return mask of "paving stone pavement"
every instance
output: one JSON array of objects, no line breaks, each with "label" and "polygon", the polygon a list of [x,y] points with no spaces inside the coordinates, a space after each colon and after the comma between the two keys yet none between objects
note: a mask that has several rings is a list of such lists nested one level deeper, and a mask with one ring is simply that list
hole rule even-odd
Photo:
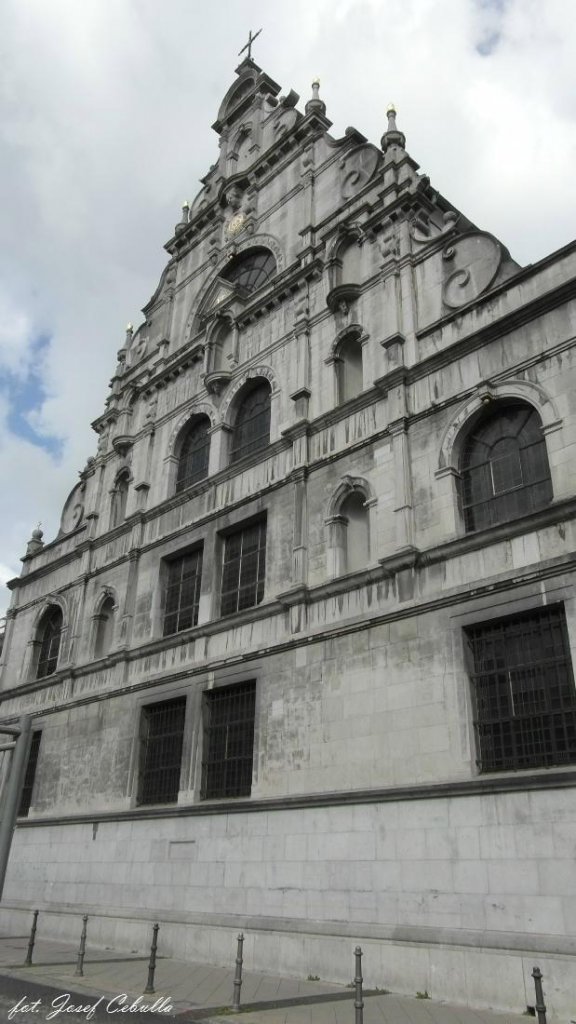
[{"label": "paving stone pavement", "polygon": [[[187,962],[158,956],[154,995],[144,996],[148,1005],[167,996],[172,1010],[162,1015],[180,1022],[203,1021],[207,1024],[355,1024],[354,991],[349,987],[322,982],[294,979],[244,970],[240,1013],[230,1012],[233,989],[234,969]],[[75,977],[77,949],[70,944],[45,940],[36,941],[33,967],[23,968],[27,947],[27,936],[0,936],[0,993],[2,989],[2,975],[40,983],[56,990],[55,994],[66,992],[78,994],[87,1005],[103,997],[102,1009],[108,1001],[124,992],[132,1000],[143,994],[148,974],[148,960],[146,956],[107,949],[87,948],[83,977]],[[526,1018],[518,1014],[476,1010],[433,1001],[378,992],[365,994],[364,1024],[526,1024]],[[150,1020],[150,1013],[134,1011],[129,1014],[129,1021]],[[27,1024],[43,1024],[43,1017],[36,1015],[32,1022],[16,1017]],[[110,1021],[120,1019],[110,1012]]]}]

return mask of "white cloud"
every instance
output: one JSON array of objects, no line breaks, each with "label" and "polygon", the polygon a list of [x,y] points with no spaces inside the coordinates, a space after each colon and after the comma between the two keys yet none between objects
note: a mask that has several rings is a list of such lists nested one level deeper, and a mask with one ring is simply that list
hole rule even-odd
[{"label": "white cloud", "polygon": [[[0,14],[0,182],[3,198],[0,245],[0,361],[23,374],[30,365],[31,344],[40,332],[51,338],[41,369],[46,398],[28,417],[38,431],[65,439],[61,459],[10,434],[4,413],[0,471],[3,486],[0,498],[0,561],[16,569],[32,527],[42,518],[48,540],[56,531],[62,504],[96,442],[88,423],[102,411],[127,320],[139,323],[139,310],[153,292],[167,257],[161,246],[171,234],[184,198],[192,199],[217,153],[217,139],[210,129],[249,31],[264,28],[253,49],[256,60],[284,89],[295,88],[306,102],[312,78],[318,73],[336,137],[353,124],[377,144],[385,127],[386,104],[395,101],[409,151],[439,190],[474,221],[499,236],[520,262],[533,262],[570,240],[576,223],[576,197],[571,176],[576,162],[576,13],[572,0],[515,0],[487,3],[476,0],[303,0],[272,5],[261,0],[239,0],[226,6],[191,0],[50,0],[4,0]],[[477,52],[490,39],[489,57]]]}]

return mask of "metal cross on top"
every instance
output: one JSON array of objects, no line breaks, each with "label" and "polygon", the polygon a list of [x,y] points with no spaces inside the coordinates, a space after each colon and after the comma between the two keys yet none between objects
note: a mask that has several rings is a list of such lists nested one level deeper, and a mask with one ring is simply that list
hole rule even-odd
[{"label": "metal cross on top", "polygon": [[262,29],[261,29],[253,35],[250,29],[249,33],[249,37],[248,42],[241,50],[238,55],[241,55],[245,50],[249,51],[247,55],[250,60],[251,58],[251,50],[252,44],[259,34],[261,33]]}]

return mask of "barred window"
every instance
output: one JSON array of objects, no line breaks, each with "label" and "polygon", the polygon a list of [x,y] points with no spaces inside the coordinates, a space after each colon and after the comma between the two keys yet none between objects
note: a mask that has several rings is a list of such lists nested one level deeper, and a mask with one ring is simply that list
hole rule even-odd
[{"label": "barred window", "polygon": [[264,594],[266,559],[266,521],[262,520],[227,535],[224,540],[224,550],[221,595],[221,615],[227,615],[256,605],[262,602]]},{"label": "barred window", "polygon": [[234,258],[221,276],[233,283],[250,294],[265,284],[276,273],[276,262],[272,253],[264,248],[254,248]]},{"label": "barred window", "polygon": [[472,678],[479,766],[482,771],[543,767],[576,762],[576,696],[563,607],[549,607],[541,610],[472,627],[466,630],[473,668]]},{"label": "barred window", "polygon": [[270,385],[266,382],[262,382],[249,391],[238,408],[234,428],[231,456],[233,462],[247,455],[265,448],[269,444],[270,436]]},{"label": "barred window", "polygon": [[477,427],[469,437],[464,448],[461,465],[461,499],[466,531],[482,529],[515,518],[544,507],[552,500],[552,488],[546,446],[539,417],[534,409],[521,403],[502,407],[480,420]]},{"label": "barred window", "polygon": [[41,621],[38,634],[39,650],[36,671],[36,678],[40,679],[50,675],[56,671],[59,653],[63,621],[62,612],[59,607],[54,605],[49,608]]},{"label": "barred window", "polygon": [[194,421],[185,434],[180,449],[178,464],[176,487],[177,493],[187,488],[207,476],[210,444],[209,430],[211,421],[206,417],[200,417]]},{"label": "barred window", "polygon": [[202,782],[201,795],[203,799],[248,796],[251,791],[253,756],[256,682],[253,680],[229,686],[204,692],[204,756],[202,766]]},{"label": "barred window", "polygon": [[166,570],[165,605],[163,634],[166,636],[191,627],[197,624],[198,616],[202,568],[202,548],[198,548],[167,563]]},{"label": "barred window", "polygon": [[153,704],[142,709],[140,736],[140,766],[138,804],[172,803],[177,801],[179,789],[186,704],[186,697],[182,697]]},{"label": "barred window", "polygon": [[28,816],[30,810],[37,767],[41,737],[41,731],[34,731],[31,738],[31,742],[25,774],[24,783],[22,788],[18,816],[23,817]]}]

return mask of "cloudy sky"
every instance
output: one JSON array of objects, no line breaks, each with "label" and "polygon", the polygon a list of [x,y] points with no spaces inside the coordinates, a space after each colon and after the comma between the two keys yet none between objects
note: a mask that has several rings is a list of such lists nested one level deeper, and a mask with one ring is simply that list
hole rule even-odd
[{"label": "cloudy sky", "polygon": [[[90,422],[101,413],[127,322],[141,323],[140,310],[153,292],[167,257],[162,245],[171,235],[183,201],[197,194],[198,181],[217,157],[217,136],[210,130],[250,29],[264,28],[253,49],[256,60],[286,90],[294,88],[306,102],[312,78],[318,75],[336,137],[352,124],[377,144],[384,129],[387,102],[394,101],[409,150],[439,190],[478,224],[502,239],[520,263],[534,262],[576,237],[576,5],[573,0],[407,0],[227,0],[0,0],[0,582],[17,574],[30,532],[41,519],[47,541],[55,535],[63,502],[96,443]],[[1,588],[0,614],[10,595]]]}]

